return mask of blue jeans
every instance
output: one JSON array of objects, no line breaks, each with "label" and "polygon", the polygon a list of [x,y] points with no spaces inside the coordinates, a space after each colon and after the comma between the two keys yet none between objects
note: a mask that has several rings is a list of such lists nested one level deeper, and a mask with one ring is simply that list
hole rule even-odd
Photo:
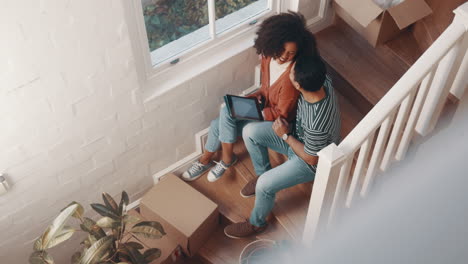
[{"label": "blue jeans", "polygon": [[255,122],[256,121],[243,120],[239,120],[231,117],[225,106],[220,109],[220,114],[218,118],[212,121],[210,127],[206,144],[205,145],[205,149],[210,152],[216,152],[220,147],[221,143],[235,143],[237,139],[238,135],[242,134],[242,129],[246,124]]},{"label": "blue jeans", "polygon": [[[271,211],[274,205],[276,193],[281,190],[302,183],[314,180],[315,174],[306,163],[299,157],[294,152],[282,139],[275,134],[272,128],[272,122],[258,122],[254,123],[246,124],[243,130],[243,139],[249,153],[255,169],[256,174],[260,175],[256,185],[256,192],[255,205],[250,217],[250,224],[257,226],[264,226],[266,223],[266,218]],[[267,147],[280,153],[288,156],[288,160],[282,164],[272,169],[269,159]]]}]

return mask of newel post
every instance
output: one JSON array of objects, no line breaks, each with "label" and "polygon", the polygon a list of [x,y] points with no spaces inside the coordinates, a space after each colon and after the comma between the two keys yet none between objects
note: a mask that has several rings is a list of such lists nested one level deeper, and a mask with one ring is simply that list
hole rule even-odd
[{"label": "newel post", "polygon": [[303,243],[306,245],[310,245],[320,232],[324,230],[332,219],[330,219],[330,210],[332,206],[337,185],[339,179],[341,166],[345,157],[344,153],[333,143],[332,143],[318,153],[319,159],[311,196],[303,234]]}]

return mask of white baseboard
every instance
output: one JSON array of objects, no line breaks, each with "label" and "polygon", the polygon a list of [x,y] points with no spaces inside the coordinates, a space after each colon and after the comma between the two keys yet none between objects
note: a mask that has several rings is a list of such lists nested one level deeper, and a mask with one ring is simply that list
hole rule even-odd
[{"label": "white baseboard", "polygon": [[184,171],[188,165],[192,163],[192,162],[200,157],[203,152],[203,147],[206,140],[207,134],[208,136],[209,127],[199,132],[195,136],[196,150],[192,153],[180,160],[172,164],[168,167],[160,171],[153,175],[153,179],[155,184],[157,184],[161,178],[165,175],[169,173],[174,173],[178,174],[177,171]]},{"label": "white baseboard", "polygon": [[127,211],[134,209],[138,207],[141,201],[141,197],[140,199],[136,200],[128,205],[126,209],[127,209]]},{"label": "white baseboard", "polygon": [[311,32],[316,33],[332,25],[334,20],[335,13],[333,8],[329,7],[325,9],[323,16],[317,16],[307,21],[307,27]]}]

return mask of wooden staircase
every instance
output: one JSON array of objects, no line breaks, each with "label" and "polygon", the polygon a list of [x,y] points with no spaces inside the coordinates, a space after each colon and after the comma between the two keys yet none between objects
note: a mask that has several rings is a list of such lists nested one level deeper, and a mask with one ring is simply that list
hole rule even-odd
[{"label": "wooden staircase", "polygon": [[[332,78],[334,86],[339,96],[342,120],[342,129],[341,134],[343,139],[364,116],[386,93],[420,56],[427,47],[421,47],[421,43],[414,37],[419,35],[416,27],[399,35],[396,39],[374,48],[343,21],[337,17],[333,25],[316,34],[319,51],[327,65],[328,71]],[[275,240],[287,240],[299,242],[302,236],[310,195],[312,190],[313,182],[298,185],[279,192],[276,197],[275,206],[268,220],[270,224],[266,232],[256,237],[238,240],[227,238],[224,234],[223,230],[225,226],[233,222],[243,221],[249,217],[254,204],[255,198],[242,198],[239,193],[242,187],[251,179],[255,177],[253,166],[242,140],[235,144],[234,151],[239,158],[239,162],[218,181],[213,183],[208,182],[205,176],[189,184],[212,200],[218,203],[221,214],[220,225],[215,233],[190,263],[238,263],[239,255],[242,249],[249,243],[256,239],[263,238]],[[270,159],[274,167],[284,161],[284,156],[270,150]],[[448,10],[453,10],[453,2]],[[436,15],[438,17],[449,17]]]},{"label": "wooden staircase", "polygon": [[[225,237],[223,230],[226,225],[233,222],[243,221],[249,217],[254,205],[255,197],[246,198],[240,197],[240,190],[248,181],[256,177],[253,166],[243,142],[239,139],[233,150],[239,159],[238,163],[219,180],[213,183],[208,182],[204,175],[195,181],[188,183],[193,187],[218,204],[222,217],[220,226],[212,237],[199,252],[198,257],[204,263],[237,263],[241,250],[249,243],[257,239],[300,241],[302,235],[313,183],[300,184],[277,193],[274,210],[268,219],[269,225],[266,231],[256,237],[238,240]],[[342,115],[342,137],[348,134],[355,125],[365,116],[344,97],[338,93]],[[284,161],[286,157],[270,150],[270,158],[273,168]]]}]

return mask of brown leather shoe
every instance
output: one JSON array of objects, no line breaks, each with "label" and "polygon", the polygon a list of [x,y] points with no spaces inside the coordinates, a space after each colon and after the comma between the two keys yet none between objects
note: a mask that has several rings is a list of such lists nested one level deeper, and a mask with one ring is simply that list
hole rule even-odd
[{"label": "brown leather shoe", "polygon": [[256,177],[256,178],[250,181],[241,189],[240,194],[242,197],[247,198],[255,195],[256,184],[258,180],[258,177]]},{"label": "brown leather shoe", "polygon": [[257,227],[253,225],[248,221],[244,222],[236,223],[226,226],[224,229],[224,232],[226,236],[231,237],[229,238],[239,239],[243,238],[262,233],[267,227],[267,225],[261,227]]}]

